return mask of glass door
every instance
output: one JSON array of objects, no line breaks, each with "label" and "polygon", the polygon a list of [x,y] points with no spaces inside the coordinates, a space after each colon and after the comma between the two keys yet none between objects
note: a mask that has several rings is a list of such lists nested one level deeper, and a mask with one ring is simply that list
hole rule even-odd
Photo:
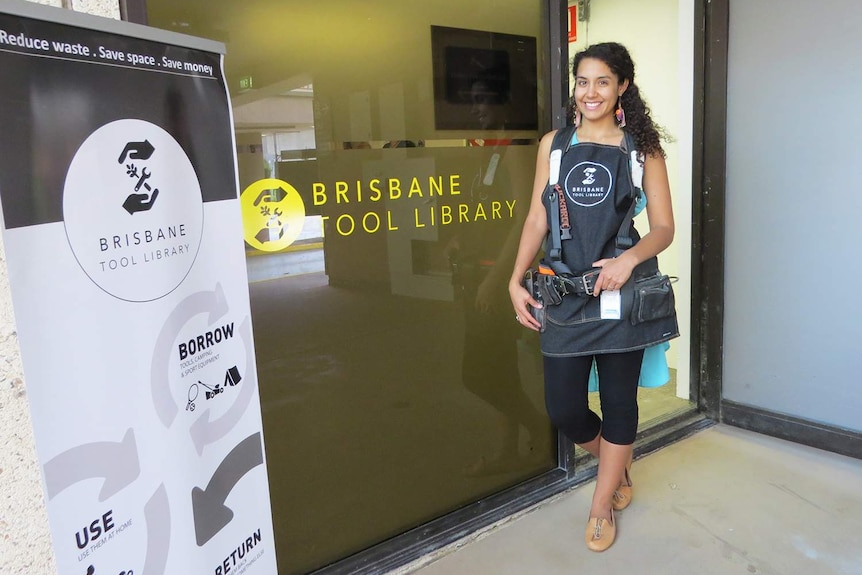
[{"label": "glass door", "polygon": [[556,439],[545,415],[538,340],[514,323],[506,287],[531,189],[538,137],[547,130],[541,68],[542,2],[444,0],[421,3],[386,0],[374,2],[275,0],[148,0],[149,24],[222,41],[228,46],[225,67],[233,104],[255,340],[280,574],[309,572],[557,467]]}]

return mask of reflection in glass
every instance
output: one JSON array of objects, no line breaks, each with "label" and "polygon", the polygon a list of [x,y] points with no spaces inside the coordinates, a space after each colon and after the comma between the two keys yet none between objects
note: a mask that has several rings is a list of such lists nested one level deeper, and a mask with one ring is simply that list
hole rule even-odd
[{"label": "reflection in glass", "polygon": [[[183,1],[148,0],[149,23],[227,42],[226,73],[231,87],[258,373],[280,574],[309,572],[556,467],[555,442],[543,410],[541,364],[535,335],[517,328],[506,289],[519,231],[529,201],[539,130],[512,127],[512,89],[500,89],[484,62],[461,67],[468,88],[454,105],[469,125],[456,130],[436,128],[432,26],[465,12],[456,1],[415,4],[388,0],[370,9],[354,2]],[[540,3],[501,4],[484,0],[472,4],[460,29],[501,29],[539,44]],[[533,71],[519,113],[541,118],[537,72]]]}]

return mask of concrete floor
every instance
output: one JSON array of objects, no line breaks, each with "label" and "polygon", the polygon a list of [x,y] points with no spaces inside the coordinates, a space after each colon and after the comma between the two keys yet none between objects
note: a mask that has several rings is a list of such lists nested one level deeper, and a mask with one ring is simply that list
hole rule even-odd
[{"label": "concrete floor", "polygon": [[615,544],[603,554],[587,551],[582,541],[594,483],[575,489],[485,532],[473,541],[462,542],[439,554],[430,564],[409,569],[417,575],[570,575],[574,573],[653,575],[728,575],[732,574],[801,575],[862,575],[862,461],[721,425],[708,429],[635,462],[632,473],[635,488],[633,505],[617,515],[618,534]]}]

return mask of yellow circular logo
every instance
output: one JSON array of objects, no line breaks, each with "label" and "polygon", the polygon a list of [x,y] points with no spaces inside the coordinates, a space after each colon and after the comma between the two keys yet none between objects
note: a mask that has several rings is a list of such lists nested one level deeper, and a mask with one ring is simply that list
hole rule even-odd
[{"label": "yellow circular logo", "polygon": [[288,183],[278,179],[267,178],[255,182],[247,187],[240,196],[245,241],[252,247],[261,251],[272,252],[281,250],[289,246],[297,239],[304,225],[305,211],[304,202],[295,188]]}]

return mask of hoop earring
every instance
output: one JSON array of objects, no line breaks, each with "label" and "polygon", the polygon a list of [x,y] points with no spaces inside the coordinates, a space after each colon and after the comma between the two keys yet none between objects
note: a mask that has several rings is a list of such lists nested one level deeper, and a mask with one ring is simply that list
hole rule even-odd
[{"label": "hoop earring", "polygon": [[618,100],[618,106],[615,112],[615,117],[618,123],[621,128],[625,127],[626,125],[625,113],[622,107],[621,100],[621,96]]},{"label": "hoop earring", "polygon": [[574,117],[573,124],[575,129],[579,128],[579,127],[581,123],[581,113],[576,104],[574,107]]}]

